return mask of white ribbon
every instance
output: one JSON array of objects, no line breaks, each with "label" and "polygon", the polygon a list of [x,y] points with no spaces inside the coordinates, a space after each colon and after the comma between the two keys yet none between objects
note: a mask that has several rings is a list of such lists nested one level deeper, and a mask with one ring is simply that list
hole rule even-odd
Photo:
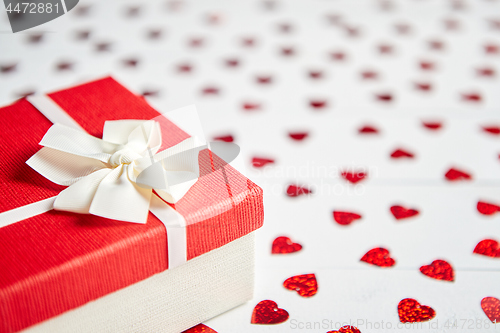
[{"label": "white ribbon", "polygon": [[[58,195],[54,203],[54,209],[86,214],[86,213],[117,220],[138,223],[146,223],[153,188],[167,202],[174,203],[180,199],[196,181],[199,174],[197,155],[197,139],[192,137],[171,148],[165,150],[156,155],[161,145],[161,130],[158,122],[138,120],[105,121],[102,140],[83,132],[60,124],[54,124],[47,132],[40,143],[44,147],[26,162],[33,169],[54,183],[69,186]],[[191,154],[176,159],[175,155],[191,150]],[[163,163],[168,157],[168,163]]]}]

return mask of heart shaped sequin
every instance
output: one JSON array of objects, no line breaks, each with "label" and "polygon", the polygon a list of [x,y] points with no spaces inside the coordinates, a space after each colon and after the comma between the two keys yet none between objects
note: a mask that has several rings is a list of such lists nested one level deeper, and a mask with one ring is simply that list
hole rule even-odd
[{"label": "heart shaped sequin", "polygon": [[305,274],[301,275],[293,276],[285,280],[283,284],[284,287],[290,290],[295,290],[300,296],[305,297],[311,297],[317,293],[318,286],[315,274]]},{"label": "heart shaped sequin", "polygon": [[252,166],[256,167],[257,168],[263,167],[268,164],[273,164],[275,161],[273,159],[265,158],[253,157],[252,160]]},{"label": "heart shaped sequin", "polygon": [[367,174],[368,173],[362,172],[351,172],[343,171],[340,176],[349,182],[354,184],[366,178]]},{"label": "heart shaped sequin", "polygon": [[470,174],[463,171],[459,170],[455,168],[451,168],[446,172],[445,177],[446,179],[450,181],[468,180],[472,179],[472,176]]},{"label": "heart shaped sequin", "polygon": [[401,149],[396,149],[396,150],[392,152],[390,156],[395,159],[400,158],[413,158],[414,156],[414,154],[405,150]]},{"label": "heart shaped sequin", "polygon": [[334,211],[333,213],[333,217],[336,222],[341,225],[348,225],[352,222],[363,217],[360,215],[355,213],[349,212]]},{"label": "heart shaped sequin", "polygon": [[474,253],[478,254],[495,258],[500,258],[500,245],[497,241],[490,239],[486,239],[481,241],[476,245],[476,246],[473,252]]},{"label": "heart shaped sequin", "polygon": [[420,271],[425,275],[435,279],[449,281],[454,281],[454,271],[451,265],[447,262],[443,260],[435,260],[429,265],[424,265],[420,267]]},{"label": "heart shaped sequin", "polygon": [[253,311],[251,319],[251,324],[277,324],[281,323],[285,321],[289,318],[289,314],[286,310],[279,308],[275,302],[271,300],[263,300],[256,305]]},{"label": "heart shaped sequin", "polygon": [[481,214],[486,215],[490,215],[494,214],[499,211],[500,211],[500,206],[494,204],[488,203],[482,201],[478,201],[477,205],[477,209]]},{"label": "heart shaped sequin", "polygon": [[481,300],[481,307],[488,318],[494,323],[499,323],[500,321],[500,299],[493,297],[486,297]]},{"label": "heart shaped sequin", "polygon": [[390,257],[390,254],[388,250],[384,248],[376,248],[372,249],[365,254],[360,260],[372,265],[374,265],[382,267],[390,267],[395,265],[395,261],[394,259]]},{"label": "heart shaped sequin", "polygon": [[305,187],[294,185],[289,185],[286,192],[287,196],[292,197],[297,197],[303,195],[312,193],[312,190],[309,189]]},{"label": "heart shaped sequin", "polygon": [[302,245],[301,244],[292,242],[290,238],[283,236],[281,236],[276,238],[273,242],[272,247],[272,254],[286,254],[296,252],[301,250],[302,249]]},{"label": "heart shaped sequin", "polygon": [[390,208],[390,210],[393,215],[397,220],[402,219],[408,218],[419,214],[419,211],[415,209],[407,208],[397,205],[395,205]]},{"label": "heart shaped sequin", "polygon": [[435,310],[428,306],[422,305],[414,299],[407,298],[400,301],[398,305],[398,313],[400,322],[405,323],[423,322],[431,320],[435,317],[436,313]]}]

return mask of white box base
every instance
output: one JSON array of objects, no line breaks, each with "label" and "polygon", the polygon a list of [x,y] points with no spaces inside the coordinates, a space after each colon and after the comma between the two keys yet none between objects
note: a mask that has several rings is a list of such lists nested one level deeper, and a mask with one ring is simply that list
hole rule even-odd
[{"label": "white box base", "polygon": [[181,266],[155,275],[147,279],[93,301],[22,331],[27,333],[54,332],[159,332],[178,333],[235,307],[251,299],[253,294],[254,278],[254,232],[217,249],[193,259]]}]

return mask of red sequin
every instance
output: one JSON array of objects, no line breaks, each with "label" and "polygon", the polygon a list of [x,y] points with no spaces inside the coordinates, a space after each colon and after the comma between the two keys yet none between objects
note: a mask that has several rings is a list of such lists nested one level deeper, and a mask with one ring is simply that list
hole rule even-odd
[{"label": "red sequin", "polygon": [[258,110],[261,108],[261,104],[258,103],[246,102],[242,104],[242,108],[245,110],[249,111]]},{"label": "red sequin", "polygon": [[408,218],[419,214],[418,210],[406,208],[402,206],[397,205],[390,207],[390,210],[394,217],[399,220],[400,219]]},{"label": "red sequin", "polygon": [[431,130],[437,130],[441,128],[442,127],[442,123],[440,122],[422,122],[422,125],[427,128]]},{"label": "red sequin", "polygon": [[478,201],[477,206],[477,210],[482,214],[487,215],[491,215],[499,211],[500,211],[500,206],[493,204],[480,201]]},{"label": "red sequin", "polygon": [[418,90],[427,92],[432,90],[432,84],[428,83],[420,83],[416,82],[415,84],[415,88]]},{"label": "red sequin", "polygon": [[488,318],[494,323],[499,323],[500,321],[500,299],[498,299],[494,297],[486,297],[481,300],[481,307]]},{"label": "red sequin", "polygon": [[391,158],[413,158],[414,156],[414,154],[410,152],[406,151],[402,149],[397,149],[390,154]]},{"label": "red sequin", "polygon": [[376,99],[383,102],[390,102],[394,99],[393,98],[392,94],[385,93],[387,94],[376,94]]},{"label": "red sequin", "polygon": [[357,327],[353,326],[352,326],[347,325],[342,327],[337,331],[329,331],[326,333],[361,333],[361,332]]},{"label": "red sequin", "polygon": [[484,131],[489,133],[492,134],[496,135],[500,134],[500,127],[496,126],[487,126],[483,127],[483,129]]},{"label": "red sequin", "polygon": [[207,326],[203,324],[199,324],[199,325],[193,327],[189,329],[182,332],[183,333],[216,333],[218,332],[214,330]]},{"label": "red sequin", "polygon": [[454,281],[454,271],[451,265],[447,262],[443,260],[435,260],[429,265],[424,265],[420,267],[420,271],[425,275],[438,280]]},{"label": "red sequin", "polygon": [[296,197],[301,195],[313,193],[312,192],[310,189],[303,187],[295,185],[289,185],[286,192],[287,196],[292,197]]},{"label": "red sequin", "polygon": [[333,213],[333,217],[336,222],[341,225],[348,225],[352,222],[363,217],[360,215],[355,213],[347,212],[334,211]]},{"label": "red sequin", "polygon": [[341,176],[348,181],[352,183],[356,183],[364,179],[367,175],[366,173],[362,172],[349,172],[343,171],[345,172],[341,172]]},{"label": "red sequin", "polygon": [[472,102],[480,102],[482,101],[482,97],[481,94],[475,93],[462,93],[462,100]]},{"label": "red sequin", "polygon": [[327,105],[327,101],[323,100],[310,100],[309,104],[312,108],[317,109],[325,108]]},{"label": "red sequin", "polygon": [[409,323],[419,322],[423,322],[428,321],[433,319],[436,315],[435,310],[428,306],[422,305],[414,299],[407,298],[400,301],[398,305],[398,313],[400,320],[400,322],[404,323],[411,322]]},{"label": "red sequin", "polygon": [[454,168],[450,168],[446,173],[445,176],[446,179],[450,181],[464,180],[468,180],[472,179],[472,176],[469,174],[465,172]]},{"label": "red sequin", "polygon": [[296,252],[301,250],[302,249],[302,245],[301,244],[292,242],[290,238],[282,236],[276,238],[273,242],[272,247],[272,254],[286,254]]},{"label": "red sequin", "polygon": [[365,126],[364,126],[358,129],[358,133],[363,134],[376,134],[380,131],[378,129],[372,126],[367,126],[369,125]]},{"label": "red sequin", "polygon": [[394,259],[390,257],[390,254],[388,250],[384,248],[374,248],[366,253],[360,260],[370,264],[382,267],[390,267],[395,265],[395,261]]},{"label": "red sequin", "polygon": [[284,287],[290,290],[295,290],[300,296],[305,297],[311,297],[317,293],[318,286],[315,274],[307,274],[303,275],[299,275],[291,277],[285,280],[283,284]]},{"label": "red sequin", "polygon": [[253,311],[251,321],[252,324],[276,324],[281,323],[285,321],[289,318],[289,314],[286,310],[279,308],[275,302],[270,300],[263,300],[256,305]]},{"label": "red sequin", "polygon": [[234,137],[231,135],[224,135],[226,136],[222,136],[214,137],[214,140],[219,141],[228,142],[232,142],[234,141]]},{"label": "red sequin", "polygon": [[487,239],[480,241],[476,246],[473,252],[477,254],[496,258],[500,258],[500,245],[497,241],[490,239]]},{"label": "red sequin", "polygon": [[307,132],[291,132],[287,135],[290,135],[288,136],[294,140],[299,141],[300,141],[308,137],[309,133]]},{"label": "red sequin", "polygon": [[257,168],[263,167],[268,164],[271,164],[275,162],[273,159],[265,158],[254,157],[252,160],[252,165]]}]

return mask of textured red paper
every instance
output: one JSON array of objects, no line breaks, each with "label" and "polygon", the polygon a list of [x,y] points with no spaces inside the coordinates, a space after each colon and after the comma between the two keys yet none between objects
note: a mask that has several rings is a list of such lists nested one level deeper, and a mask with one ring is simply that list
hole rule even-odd
[{"label": "textured red paper", "polygon": [[[0,229],[0,328],[0,332],[17,331],[57,315],[151,276],[168,268],[166,231],[162,223],[151,213],[146,225],[115,221],[94,216],[51,211]],[[187,252],[188,260],[226,244],[260,227],[263,220],[262,190],[228,165],[201,178],[174,207],[185,217],[187,224]],[[64,187],[56,185],[39,175],[24,163],[41,147],[37,144],[52,124],[27,101],[21,100],[1,109],[3,138],[1,145],[4,161],[0,175],[1,197],[0,208],[2,212],[56,195]],[[103,121],[121,119],[151,119],[160,115],[142,99],[133,94],[110,77],[48,95],[58,104],[91,135],[102,137]],[[164,147],[172,146],[189,136],[166,119],[162,126]],[[245,189],[231,192],[237,182],[246,184]],[[214,156],[212,166],[202,166],[202,174],[218,162]],[[217,215],[212,212],[217,206]]]}]

